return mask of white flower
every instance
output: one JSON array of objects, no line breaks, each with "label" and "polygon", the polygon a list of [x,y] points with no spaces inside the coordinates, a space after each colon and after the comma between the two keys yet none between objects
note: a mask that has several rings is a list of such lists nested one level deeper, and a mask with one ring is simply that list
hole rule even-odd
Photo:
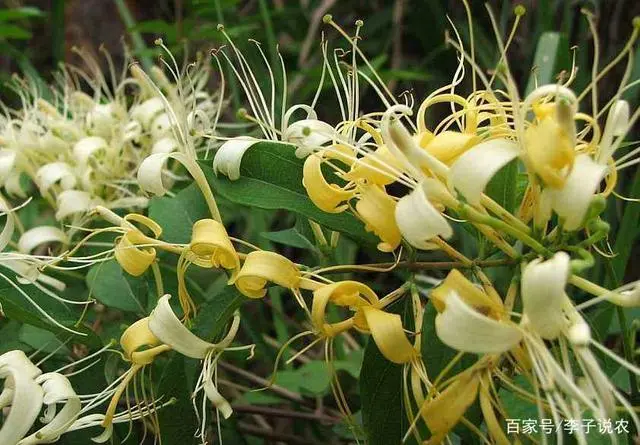
[{"label": "white flower", "polygon": [[494,139],[476,145],[465,152],[455,161],[450,170],[449,175],[450,185],[461,193],[470,204],[475,205],[480,204],[481,195],[492,177],[502,168],[518,156],[519,152],[518,146],[515,142],[505,139]]},{"label": "white flower", "polygon": [[215,363],[220,355],[232,342],[239,327],[240,318],[238,312],[234,316],[233,321],[228,333],[219,343],[210,343],[201,339],[188,330],[180,321],[171,308],[169,301],[170,295],[164,295],[159,301],[149,318],[149,329],[160,341],[185,356],[204,360],[203,367],[194,394],[202,388],[209,399],[226,419],[233,413],[230,405],[219,393],[214,385]]},{"label": "white flower", "polygon": [[55,184],[59,182],[63,190],[67,190],[73,188],[76,184],[77,180],[72,168],[70,165],[64,162],[52,162],[44,165],[37,170],[36,175],[36,181],[42,194],[45,193]]},{"label": "white flower", "polygon": [[522,333],[516,325],[503,321],[495,320],[480,313],[463,301],[456,292],[452,291],[447,295],[445,310],[436,316],[435,324],[437,336],[442,342],[456,350],[481,354],[488,353],[503,353],[515,347],[522,339]]},{"label": "white flower", "polygon": [[18,250],[25,253],[29,253],[38,246],[46,243],[57,242],[66,244],[70,241],[67,236],[63,231],[56,227],[48,226],[38,226],[24,232],[18,242]]},{"label": "white flower", "polygon": [[548,193],[550,197],[553,209],[563,221],[563,226],[565,230],[572,231],[580,228],[585,217],[594,195],[598,188],[606,172],[606,166],[600,164],[596,162],[587,154],[580,154],[576,158],[570,174],[569,174],[563,187],[559,189],[545,188],[544,193]]},{"label": "white flower", "polygon": [[240,167],[243,155],[250,148],[257,143],[262,142],[262,140],[246,136],[241,136],[229,140],[221,145],[215,155],[213,163],[213,170],[215,174],[222,173],[231,180],[237,180],[240,176]]},{"label": "white flower", "polygon": [[42,372],[34,366],[22,351],[13,350],[0,356],[0,379],[4,379],[4,387],[0,397],[0,410],[10,406],[9,414],[5,418],[0,431],[0,445],[16,445],[25,435],[29,431],[36,420],[43,404],[44,390],[33,380]]},{"label": "white flower", "polygon": [[435,237],[440,236],[444,238],[449,238],[453,235],[453,230],[448,222],[427,198],[427,190],[432,183],[428,181],[423,181],[412,191],[400,199],[397,204],[395,210],[395,219],[402,236],[413,246],[420,249],[429,249],[434,247],[429,241]]},{"label": "white flower", "polygon": [[330,125],[322,121],[315,119],[305,119],[295,122],[288,126],[283,133],[282,138],[283,141],[293,143],[297,146],[296,153],[297,157],[302,158],[319,149],[325,144],[333,141],[336,135],[334,128]]},{"label": "white flower", "polygon": [[[49,373],[39,376],[35,381],[41,385],[44,392],[44,397],[43,402],[47,407],[45,410],[45,416],[41,419],[46,425],[34,433],[18,442],[18,445],[32,445],[46,443],[50,443],[57,440],[76,420],[81,411],[81,402],[79,397],[74,390],[66,377],[58,373]],[[56,405],[59,403],[64,403],[63,409],[56,413]]]},{"label": "white flower", "polygon": [[558,252],[548,262],[537,259],[531,262],[523,269],[521,287],[523,306],[523,324],[527,324],[544,339],[553,340],[567,327],[567,321],[564,310],[567,304],[571,304],[566,296],[565,289],[570,272],[570,256],[563,252]]}]

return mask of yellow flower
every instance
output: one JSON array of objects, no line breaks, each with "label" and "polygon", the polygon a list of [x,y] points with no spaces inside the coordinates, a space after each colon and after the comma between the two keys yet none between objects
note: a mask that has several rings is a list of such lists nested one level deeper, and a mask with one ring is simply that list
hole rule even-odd
[{"label": "yellow flower", "polygon": [[105,429],[105,435],[110,436],[113,426],[113,422],[117,407],[118,402],[129,385],[139,372],[146,366],[152,363],[158,355],[171,349],[171,347],[162,343],[153,333],[149,327],[149,317],[145,317],[137,321],[127,328],[121,337],[120,342],[126,359],[131,362],[131,367],[119,378],[120,382],[115,390],[108,406],[101,424]]},{"label": "yellow flower", "polygon": [[377,185],[366,185],[359,186],[360,195],[355,207],[355,210],[358,216],[365,224],[365,229],[374,233],[382,240],[378,245],[378,249],[385,252],[390,252],[396,249],[399,245],[401,241],[401,234],[394,217],[397,202],[384,191],[385,190]]},{"label": "yellow flower", "polygon": [[305,161],[303,169],[303,185],[307,191],[309,197],[317,207],[326,212],[331,213],[338,213],[343,211],[349,207],[345,202],[354,197],[356,192],[354,188],[348,186],[343,187],[327,182],[322,171],[324,152],[309,155]]},{"label": "yellow flower", "polygon": [[[328,338],[332,338],[341,333],[353,328],[372,335],[373,339],[381,352],[387,359],[395,363],[408,363],[417,357],[417,352],[407,338],[404,332],[400,315],[385,312],[378,307],[380,302],[376,294],[368,286],[356,281],[342,281],[325,285],[314,291],[311,318],[314,328],[319,335]],[[339,306],[347,307],[354,312],[353,316],[340,322],[328,323],[325,318],[326,307],[329,302]]]}]

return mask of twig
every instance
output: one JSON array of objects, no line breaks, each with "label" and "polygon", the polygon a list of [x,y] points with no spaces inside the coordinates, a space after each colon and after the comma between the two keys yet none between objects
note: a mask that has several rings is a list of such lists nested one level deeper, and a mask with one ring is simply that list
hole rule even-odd
[{"label": "twig", "polygon": [[237,427],[237,431],[243,433],[277,441],[297,445],[321,445],[321,442],[311,441],[292,435],[265,430],[254,426],[243,423],[239,423]]},{"label": "twig", "polygon": [[273,408],[264,406],[252,405],[233,405],[234,411],[245,413],[260,414],[269,417],[280,417],[294,419],[300,419],[316,421],[320,422],[337,424],[342,422],[342,419],[321,414],[301,412],[277,408]]},{"label": "twig", "polygon": [[[461,262],[418,262],[404,261],[398,262],[395,268],[403,268],[411,270],[443,270],[480,267],[486,268],[489,267],[497,267],[515,264],[516,260],[509,258],[498,260],[489,260],[473,261],[468,264]],[[342,273],[346,270],[352,269],[357,270],[364,267],[369,268],[390,268],[397,263],[388,262],[386,263],[376,263],[356,265],[351,266],[345,265],[325,268],[321,269],[323,274],[330,273]]]},{"label": "twig", "polygon": [[220,361],[219,364],[223,369],[243,377],[257,384],[268,388],[275,393],[289,400],[304,404],[304,398],[298,394],[291,391],[276,384],[270,384],[269,380],[265,379],[254,374],[223,361]]}]

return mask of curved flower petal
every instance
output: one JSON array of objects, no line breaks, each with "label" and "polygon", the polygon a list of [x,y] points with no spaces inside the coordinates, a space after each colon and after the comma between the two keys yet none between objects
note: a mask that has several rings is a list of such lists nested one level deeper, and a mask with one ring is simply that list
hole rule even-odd
[{"label": "curved flower petal", "polygon": [[262,142],[261,140],[246,136],[241,136],[229,140],[221,145],[215,155],[213,163],[213,170],[216,174],[221,173],[226,176],[231,180],[237,180],[240,176],[240,168],[242,157],[247,150],[257,143]]},{"label": "curved flower petal", "polygon": [[0,185],[4,184],[7,178],[14,168],[17,155],[15,151],[6,149],[0,149]]},{"label": "curved flower petal", "polygon": [[333,141],[335,135],[335,131],[333,127],[325,122],[315,119],[303,119],[290,124],[285,130],[282,136],[283,141],[294,143],[297,147],[295,154],[298,158],[302,158],[317,150],[327,143]]},{"label": "curved flower petal", "polygon": [[0,252],[4,251],[4,250],[11,240],[13,236],[15,229],[15,224],[14,217],[12,210],[3,198],[0,195],[0,216],[5,216],[5,222],[2,229],[0,233]]},{"label": "curved flower petal", "polygon": [[156,356],[169,349],[166,345],[162,345],[160,339],[156,337],[150,329],[150,317],[145,317],[135,322],[127,328],[120,338],[120,343],[122,348],[125,353],[125,357],[135,365],[146,365],[152,363]]},{"label": "curved flower petal", "polygon": [[325,317],[326,307],[329,301],[339,306],[348,307],[355,311],[361,307],[374,304],[378,302],[378,298],[374,291],[367,286],[359,282],[347,280],[324,285],[314,291],[313,298],[311,316],[312,325],[316,331],[327,337],[332,337],[352,327],[356,327],[363,331],[368,331],[366,320],[360,319],[356,316],[340,322],[328,323]]},{"label": "curved flower petal", "polygon": [[64,162],[56,162],[52,163],[46,164],[39,168],[36,174],[36,179],[41,193],[46,193],[55,183],[59,182],[63,189],[66,190],[73,188],[77,182],[76,177],[70,165]]},{"label": "curved flower petal", "polygon": [[396,209],[396,201],[381,188],[377,186],[370,186],[366,185],[360,188],[360,198],[356,204],[355,209],[359,217],[365,224],[365,229],[374,232],[382,241],[378,246],[379,250],[387,252],[395,250],[401,242],[401,234],[399,229],[393,216]]},{"label": "curved flower petal", "polygon": [[605,131],[599,145],[600,151],[597,159],[598,163],[606,164],[609,158],[614,154],[613,150],[615,146],[613,143],[613,137],[619,136],[623,136],[628,129],[630,114],[630,110],[629,103],[624,100],[617,100],[612,106],[609,111],[605,127]]},{"label": "curved flower petal", "polygon": [[75,144],[73,148],[73,152],[76,159],[80,165],[86,165],[91,157],[95,154],[101,151],[107,151],[109,147],[105,139],[98,136],[90,136],[82,139]]},{"label": "curved flower petal", "polygon": [[385,312],[379,309],[369,306],[363,306],[361,309],[367,322],[371,334],[378,348],[385,358],[396,364],[406,363],[417,357],[418,353],[408,339],[404,331],[400,315]]},{"label": "curved flower petal", "polygon": [[[212,219],[202,219],[195,222],[193,226],[191,242],[189,246],[191,251],[199,257],[205,258],[204,267],[217,267],[221,266],[225,268],[233,271],[228,284],[233,284],[240,269],[240,263],[238,255],[230,240],[224,225]],[[196,261],[201,266],[201,262]]]},{"label": "curved flower petal", "polygon": [[15,170],[15,169],[9,173],[4,183],[4,187],[6,191],[9,196],[16,196],[22,198],[27,198],[27,194],[23,188],[20,180],[21,176],[20,172]]},{"label": "curved flower petal", "polygon": [[156,307],[150,315],[148,325],[151,332],[162,342],[178,352],[188,357],[194,358],[203,359],[213,350],[222,350],[228,347],[233,340],[239,327],[240,319],[238,312],[235,314],[230,328],[226,336],[219,343],[210,343],[203,340],[191,332],[182,324],[173,311],[169,302],[170,295],[167,294],[160,298]]},{"label": "curved flower petal", "polygon": [[587,212],[592,199],[606,171],[606,166],[599,164],[592,160],[590,156],[586,154],[581,154],[576,157],[573,168],[564,185],[561,189],[553,189],[549,190],[552,201],[552,206],[555,211],[564,221],[564,229],[570,231],[578,229],[580,227]]},{"label": "curved flower petal", "polygon": [[[23,359],[18,358],[19,354],[12,354],[18,351],[11,351],[11,355],[9,359],[6,354],[0,355],[0,379],[5,379],[5,388],[10,388],[12,396],[9,413],[4,419],[0,432],[0,444],[14,445],[26,435],[36,420],[41,409],[44,395],[43,389],[34,380],[34,376],[31,370],[33,365],[29,366],[23,363]],[[25,357],[26,361],[30,363]]]},{"label": "curved flower petal", "polygon": [[219,393],[212,380],[213,379],[206,379],[203,386],[205,393],[207,397],[218,411],[222,414],[223,418],[228,419],[232,415],[233,411],[232,407],[226,399]]},{"label": "curved flower petal", "polygon": [[478,376],[470,372],[465,372],[456,376],[453,383],[448,386],[444,391],[437,395],[434,399],[425,401],[423,406],[420,412],[431,433],[431,438],[425,443],[429,445],[441,444],[447,434],[460,420],[466,411],[476,399],[478,392],[479,384],[479,380]]},{"label": "curved flower petal", "polygon": [[140,276],[148,269],[155,260],[156,256],[156,250],[151,247],[138,247],[134,241],[136,236],[135,231],[131,231],[116,240],[115,251],[115,259],[126,272],[133,276]]},{"label": "curved flower petal", "polygon": [[473,205],[479,205],[482,193],[493,176],[503,167],[518,156],[519,152],[518,146],[515,142],[505,139],[494,139],[476,145],[465,152],[453,163],[449,173],[450,184],[456,189]]},{"label": "curved flower petal", "polygon": [[420,184],[412,191],[400,199],[397,204],[395,210],[395,220],[402,235],[408,243],[417,248],[422,249],[430,249],[433,245],[428,241],[440,235],[444,238],[450,238],[453,234],[453,230],[448,222],[427,198],[423,185],[424,184]]},{"label": "curved flower petal", "polygon": [[149,192],[162,197],[168,190],[163,181],[163,170],[167,161],[171,157],[170,153],[155,153],[144,159],[138,168],[137,177],[140,188],[146,192]]},{"label": "curved flower petal", "polygon": [[462,133],[454,131],[445,131],[434,136],[424,147],[425,150],[437,159],[444,163],[449,164],[455,160],[459,156],[463,154],[473,146],[477,142],[478,138],[475,134],[466,133]]},{"label": "curved flower petal", "polygon": [[480,313],[465,303],[456,292],[451,292],[446,298],[444,311],[437,315],[435,320],[436,332],[441,341],[452,348],[461,351],[481,354],[486,353],[503,353],[515,347],[522,340],[522,334],[518,327],[509,322],[497,321]]},{"label": "curved flower petal", "polygon": [[50,443],[57,440],[61,434],[65,433],[70,426],[75,422],[79,415],[81,410],[81,401],[66,377],[58,373],[47,373],[39,377],[36,381],[41,384],[44,391],[44,404],[50,406],[59,403],[64,403],[64,407],[41,429],[20,441],[17,445],[33,445],[37,444]]},{"label": "curved flower petal", "polygon": [[42,373],[40,369],[32,363],[23,351],[19,350],[12,350],[0,355],[0,371],[12,368],[20,369],[20,373],[31,379],[34,379]]},{"label": "curved flower petal", "polygon": [[56,242],[66,244],[70,241],[65,233],[57,227],[47,226],[39,226],[31,229],[23,233],[18,242],[18,250],[25,253],[29,253],[41,244]]},{"label": "curved flower petal", "polygon": [[91,210],[100,203],[100,200],[92,198],[88,192],[76,190],[66,190],[58,195],[57,200],[58,209],[55,215],[57,220],[61,220],[69,216],[80,213],[85,213]]},{"label": "curved flower petal", "polygon": [[335,184],[331,184],[326,181],[321,168],[323,160],[321,154],[311,154],[305,161],[303,169],[303,185],[307,192],[309,197],[317,207],[326,212],[331,213],[340,213],[348,208],[348,204],[344,203],[355,195],[355,190],[347,190]]},{"label": "curved flower petal", "polygon": [[169,301],[170,295],[166,294],[159,299],[158,303],[149,318],[149,329],[159,340],[178,352],[188,357],[200,359],[204,359],[208,353],[215,345],[201,339],[186,328],[176,316],[171,307]]},{"label": "curved flower petal", "polygon": [[566,300],[565,288],[569,275],[570,257],[564,252],[557,252],[551,260],[543,261],[537,259],[529,263],[523,270],[521,286],[523,309],[523,314],[527,317],[523,322],[527,323],[543,338],[551,340],[556,338],[567,325],[567,320],[563,310]]},{"label": "curved flower petal", "polygon": [[267,292],[265,288],[268,281],[273,282],[283,287],[291,289],[297,287],[300,280],[300,272],[295,264],[285,257],[276,253],[265,251],[253,251],[247,255],[241,270],[237,276],[235,283],[236,287],[246,296],[250,298],[262,298]]}]

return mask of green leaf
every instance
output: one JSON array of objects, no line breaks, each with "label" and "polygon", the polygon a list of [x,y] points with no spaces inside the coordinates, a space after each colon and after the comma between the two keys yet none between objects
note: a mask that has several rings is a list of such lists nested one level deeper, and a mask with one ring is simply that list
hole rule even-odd
[{"label": "green leaf", "polygon": [[516,196],[518,189],[517,185],[518,177],[518,160],[513,160],[500,170],[491,180],[487,186],[486,194],[493,199],[505,209],[510,212],[514,212],[516,205]]},{"label": "green leaf", "polygon": [[262,232],[261,236],[276,243],[298,248],[311,250],[315,250],[315,245],[303,235],[295,228],[291,228],[285,230],[273,232]]},{"label": "green leaf", "polygon": [[[458,352],[449,347],[440,341],[435,330],[435,318],[438,312],[430,301],[425,307],[423,317],[421,341],[421,348],[422,358],[428,374],[432,379],[436,379],[441,372],[449,363],[454,358]],[[464,370],[474,362],[474,356],[467,354],[450,370],[448,376],[451,376]]]},{"label": "green leaf", "polygon": [[193,380],[193,373],[187,370],[187,362],[195,361],[175,353],[163,369],[163,373],[159,384],[158,393],[163,394],[166,399],[175,398],[175,403],[158,411],[158,416],[161,427],[160,432],[162,443],[187,445],[196,443],[193,433],[199,425],[191,400],[192,389],[189,382]]},{"label": "green leaf", "polygon": [[[45,15],[40,9],[33,7],[19,7],[21,8],[0,9],[0,22],[15,20],[33,17],[41,17]],[[3,24],[2,26],[7,26]]]},{"label": "green leaf", "polygon": [[[371,336],[365,349],[360,378],[362,417],[368,445],[377,445],[400,444],[404,435],[409,428],[403,404],[403,366],[390,362],[382,355]],[[391,309],[392,312],[402,310],[405,305],[396,303]],[[410,444],[415,443],[413,436],[403,443]]]},{"label": "green leaf", "polygon": [[220,292],[213,295],[203,295],[208,301],[201,306],[194,321],[194,333],[200,337],[209,341],[215,340],[220,334],[237,309],[245,302],[250,300],[240,293],[235,286],[227,286]]},{"label": "green leaf", "polygon": [[[265,209],[286,209],[307,217],[328,228],[343,233],[356,241],[370,245],[376,245],[378,241],[374,235],[365,231],[363,224],[352,215],[346,212],[337,214],[326,213],[317,208],[309,198],[302,184],[304,161],[296,157],[292,146],[286,144],[263,142],[254,145],[244,154],[241,165],[241,177],[234,182],[221,175],[215,176],[208,162],[200,163],[214,192],[235,203]],[[329,174],[326,180],[330,182],[334,181]]]},{"label": "green leaf", "polygon": [[32,34],[30,31],[19,26],[12,24],[3,23],[0,27],[0,38],[16,39],[25,40],[31,38]]},{"label": "green leaf", "polygon": [[58,339],[54,333],[44,329],[29,325],[23,325],[20,330],[19,336],[19,340],[35,349],[45,353],[52,353],[58,351],[55,353],[65,355],[69,353],[69,349]]},{"label": "green leaf", "polygon": [[537,84],[540,85],[556,82],[555,76],[563,69],[567,69],[569,62],[569,48],[566,36],[558,32],[544,32],[538,41],[534,58],[533,63],[535,70],[530,76],[526,88],[526,94],[529,94],[535,87],[535,81],[537,78]]},{"label": "green leaf", "polygon": [[120,309],[124,311],[144,314],[146,297],[148,290],[146,280],[133,277],[124,272],[116,260],[113,259],[108,261],[94,265],[89,271],[86,278],[87,285],[95,298],[102,303],[110,307]]},{"label": "green leaf", "polygon": [[[170,444],[188,444],[192,443],[193,432],[199,425],[191,402],[192,386],[195,382],[194,376],[200,369],[201,364],[195,360],[186,359],[179,354],[173,354],[164,370],[159,386],[159,394],[163,394],[167,398],[176,398],[176,403],[164,409],[159,412],[162,442]],[[208,302],[201,306],[197,316],[194,321],[194,333],[205,340],[211,341],[217,338],[226,326],[234,312],[247,298],[240,294],[234,286],[228,286],[223,291],[208,299]],[[214,409],[208,408],[209,413],[214,413]]]},{"label": "green leaf", "polygon": [[210,217],[205,199],[197,185],[194,183],[179,192],[175,197],[154,197],[151,201],[149,208],[149,217],[155,221],[163,228],[162,239],[172,243],[189,243],[191,238],[192,228],[193,224],[200,219]]},{"label": "green leaf", "polygon": [[77,321],[80,317],[79,306],[73,307],[74,311],[67,305],[46,294],[35,286],[30,284],[18,284],[19,288],[30,298],[28,299],[6,280],[12,279],[15,285],[15,272],[0,266],[0,272],[5,276],[0,278],[0,306],[5,317],[9,319],[18,321],[47,330],[68,339],[72,334],[51,322],[34,306],[34,302],[49,316],[64,326],[81,333],[88,333],[91,337],[86,337],[84,341],[90,339],[95,340],[95,334],[84,326],[76,326]]}]

